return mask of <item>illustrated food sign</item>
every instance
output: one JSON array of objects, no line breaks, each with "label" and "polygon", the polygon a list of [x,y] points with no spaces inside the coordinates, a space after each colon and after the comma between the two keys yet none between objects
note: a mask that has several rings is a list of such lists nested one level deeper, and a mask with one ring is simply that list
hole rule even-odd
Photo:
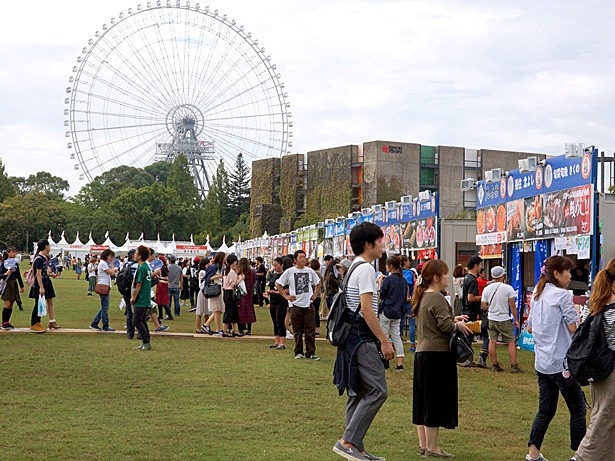
[{"label": "illustrated food sign", "polygon": [[477,188],[477,230],[476,243],[481,246],[498,245],[506,241],[506,223],[507,219],[506,200],[506,178],[502,178],[502,180],[491,183],[481,181]]},{"label": "illustrated food sign", "polygon": [[586,153],[580,158],[567,158],[563,156],[548,159],[544,164],[537,167],[536,171],[523,173],[518,170],[511,171],[507,177],[496,183],[487,183],[481,180],[477,187],[477,245],[496,245],[500,243],[559,237],[583,235],[591,235],[593,231],[593,208],[592,159],[590,153]]}]

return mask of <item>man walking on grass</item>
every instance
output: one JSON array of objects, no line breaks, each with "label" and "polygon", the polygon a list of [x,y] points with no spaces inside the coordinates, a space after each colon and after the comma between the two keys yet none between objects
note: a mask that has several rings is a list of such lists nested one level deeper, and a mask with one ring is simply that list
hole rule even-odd
[{"label": "man walking on grass", "polygon": [[[295,359],[302,359],[306,358],[315,361],[321,360],[316,354],[314,300],[320,295],[321,283],[318,276],[307,264],[306,253],[302,250],[297,250],[294,254],[296,264],[284,272],[276,282],[276,288],[291,305],[291,322],[294,334],[295,344]],[[306,350],[304,356],[303,349],[303,339],[305,335]],[[288,286],[288,294],[284,291],[284,286]]]},{"label": "man walking on grass", "polygon": [[346,289],[345,294],[348,309],[357,315],[346,342],[338,348],[334,372],[334,381],[341,395],[345,390],[348,395],[346,410],[346,428],[342,437],[333,448],[334,452],[351,461],[382,461],[386,460],[366,451],[363,440],[374,418],[388,397],[384,362],[393,359],[395,352],[390,342],[380,326],[377,316],[378,308],[377,286],[373,262],[382,256],[384,249],[384,235],[379,226],[366,222],[352,228],[350,241],[355,258],[346,276]]},{"label": "man walking on grass", "polygon": [[181,267],[176,264],[176,256],[172,255],[168,258],[170,263],[168,269],[169,272],[168,277],[168,285],[169,297],[172,301],[174,305],[174,312],[175,316],[180,316],[181,312],[180,301],[180,293],[183,288],[183,276]]},{"label": "man walking on grass", "polygon": [[[476,256],[472,256],[468,262],[467,268],[468,272],[464,278],[463,287],[463,306],[462,313],[468,316],[469,321],[477,321],[481,319],[482,310],[481,307],[481,296],[479,295],[478,276],[483,266],[481,257]],[[488,355],[488,346],[487,341],[483,340],[484,347],[481,349],[478,366],[482,368],[486,368],[486,362]],[[463,367],[473,367],[477,366],[472,357],[462,364]],[[468,337],[471,344],[474,339],[474,335]]]},{"label": "man walking on grass", "polygon": [[510,315],[512,314],[514,321],[514,327],[519,328],[518,315],[516,305],[517,294],[513,288],[504,282],[506,271],[502,266],[496,266],[491,269],[491,275],[493,280],[485,289],[482,296],[482,309],[488,312],[489,357],[492,364],[492,371],[496,372],[500,372],[504,371],[498,362],[497,357],[497,339],[500,334],[503,341],[507,343],[512,373],[521,373],[522,371],[517,362],[517,351],[515,341],[515,337]]}]

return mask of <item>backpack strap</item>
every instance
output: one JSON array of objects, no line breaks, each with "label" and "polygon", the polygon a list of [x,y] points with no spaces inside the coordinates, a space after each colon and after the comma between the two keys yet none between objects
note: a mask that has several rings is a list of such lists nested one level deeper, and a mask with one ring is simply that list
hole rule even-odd
[{"label": "backpack strap", "polygon": [[[348,283],[352,274],[357,267],[363,264],[367,264],[367,261],[361,261],[351,266],[347,275],[343,281],[342,280],[342,284],[340,288],[341,290],[344,294],[345,296],[347,285]],[[353,311],[355,315],[356,315],[361,306],[361,303],[359,298],[359,302],[357,308]]]}]

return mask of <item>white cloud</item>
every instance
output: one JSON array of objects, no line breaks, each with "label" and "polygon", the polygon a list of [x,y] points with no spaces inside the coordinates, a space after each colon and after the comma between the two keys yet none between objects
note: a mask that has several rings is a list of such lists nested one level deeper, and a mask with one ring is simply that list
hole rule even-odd
[{"label": "white cloud", "polygon": [[[304,151],[377,139],[396,139],[409,142],[559,153],[565,141],[584,141],[611,153],[615,150],[612,128],[615,115],[615,96],[610,79],[615,72],[615,37],[607,32],[615,12],[614,2],[535,1],[523,0],[514,3],[446,0],[436,1],[368,0],[262,1],[235,0],[211,5],[246,26],[267,50],[286,84],[294,120],[293,151]],[[139,2],[112,0],[101,2],[31,0],[26,9],[17,1],[3,6],[4,23],[0,33],[0,151],[11,175],[28,174],[44,168],[71,180],[73,193],[80,186],[66,147],[62,114],[66,83],[80,50],[102,25]]]}]

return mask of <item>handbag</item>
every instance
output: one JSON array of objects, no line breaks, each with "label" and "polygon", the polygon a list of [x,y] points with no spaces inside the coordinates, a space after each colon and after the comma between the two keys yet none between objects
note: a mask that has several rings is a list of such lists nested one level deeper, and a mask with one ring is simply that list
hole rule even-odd
[{"label": "handbag", "polygon": [[222,291],[222,286],[214,282],[209,284],[204,287],[202,291],[205,298],[210,299],[208,298],[213,298],[221,295]]},{"label": "handbag", "polygon": [[101,284],[97,284],[94,289],[95,293],[100,295],[103,296],[108,296],[110,292],[110,287],[109,285]]},{"label": "handbag", "polygon": [[454,357],[457,362],[464,362],[472,358],[473,354],[473,350],[469,341],[467,337],[460,331],[456,331],[451,338],[450,343],[450,352]]}]

